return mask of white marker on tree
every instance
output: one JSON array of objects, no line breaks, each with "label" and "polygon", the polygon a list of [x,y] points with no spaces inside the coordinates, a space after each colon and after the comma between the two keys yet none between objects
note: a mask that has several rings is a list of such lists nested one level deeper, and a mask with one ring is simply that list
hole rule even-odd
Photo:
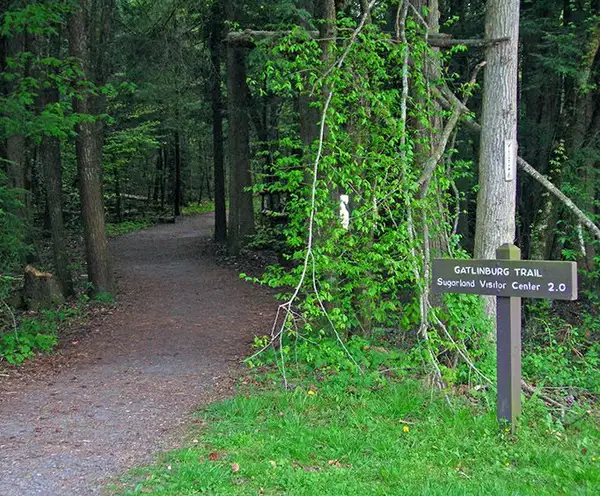
[{"label": "white marker on tree", "polygon": [[340,195],[340,218],[342,226],[344,229],[348,230],[350,221],[350,215],[348,207],[349,201],[349,195]]}]

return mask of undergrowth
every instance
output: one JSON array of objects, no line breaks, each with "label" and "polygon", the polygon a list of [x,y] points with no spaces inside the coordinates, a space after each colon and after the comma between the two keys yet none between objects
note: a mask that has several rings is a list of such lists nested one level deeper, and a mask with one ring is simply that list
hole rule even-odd
[{"label": "undergrowth", "polygon": [[24,316],[12,330],[6,330],[0,334],[0,362],[5,361],[12,365],[18,365],[40,353],[48,353],[58,344],[58,328],[61,322],[82,314],[78,308],[67,308],[54,311],[45,311],[34,316]]},{"label": "undergrowth", "polygon": [[600,395],[600,343],[598,339],[600,324],[596,316],[588,311],[581,311],[575,322],[569,322],[550,309],[547,301],[528,305],[528,318],[524,333],[522,359],[524,375],[534,381],[544,383],[554,388],[560,388],[570,393],[574,390],[584,391],[597,396]]},{"label": "undergrowth", "polygon": [[214,211],[214,203],[211,199],[211,201],[196,202],[192,202],[181,208],[182,215],[195,215],[209,212]]},{"label": "undergrowth", "polygon": [[144,229],[151,226],[152,222],[150,220],[141,219],[137,220],[131,220],[118,223],[106,223],[106,233],[108,237],[115,237],[134,232]]},{"label": "undergrowth", "polygon": [[315,495],[378,494],[411,495],[597,494],[600,489],[600,458],[597,423],[587,417],[568,428],[551,417],[535,398],[526,402],[521,423],[516,436],[497,428],[492,395],[483,389],[467,395],[453,395],[451,408],[441,395],[404,371],[392,378],[379,374],[363,374],[303,367],[291,380],[289,389],[282,388],[280,372],[261,373],[257,379],[246,379],[241,391],[232,399],[211,405],[200,413],[185,448],[164,454],[153,466],[136,470],[112,488],[119,494],[129,495],[145,493],[180,496],[202,494],[229,495],[274,494]]}]

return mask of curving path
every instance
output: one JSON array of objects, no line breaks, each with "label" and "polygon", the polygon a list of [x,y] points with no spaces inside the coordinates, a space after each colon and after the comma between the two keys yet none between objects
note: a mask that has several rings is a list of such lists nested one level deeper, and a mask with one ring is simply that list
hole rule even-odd
[{"label": "curving path", "polygon": [[65,353],[74,355],[62,369],[12,386],[9,378],[0,391],[0,496],[39,494],[57,496],[97,494],[106,479],[140,463],[148,461],[155,452],[175,445],[180,427],[196,406],[219,395],[230,382],[231,369],[247,351],[254,334],[268,330],[273,316],[274,301],[268,291],[241,281],[234,270],[216,266],[213,260],[201,255],[203,245],[210,237],[212,229],[211,214],[181,220],[175,225],[162,225],[116,239],[111,243],[120,290],[120,304],[78,344],[70,347]]}]

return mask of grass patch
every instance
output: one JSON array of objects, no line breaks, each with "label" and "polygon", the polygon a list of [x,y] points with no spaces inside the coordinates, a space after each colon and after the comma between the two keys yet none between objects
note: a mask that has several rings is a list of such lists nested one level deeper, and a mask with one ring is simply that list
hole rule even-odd
[{"label": "grass patch", "polygon": [[554,424],[535,401],[526,403],[521,427],[516,438],[498,430],[492,405],[485,409],[466,404],[465,398],[454,398],[463,404],[452,409],[417,381],[384,382],[357,380],[341,375],[286,391],[276,385],[238,394],[235,398],[209,406],[201,415],[187,448],[163,454],[156,465],[135,471],[119,486],[118,494],[195,495],[200,494],[235,495],[419,495],[481,495],[600,494],[600,447],[597,424],[590,420],[581,422],[566,430]]},{"label": "grass patch", "polygon": [[119,223],[106,223],[106,233],[108,237],[115,237],[134,232],[144,229],[151,226],[152,222],[148,220],[132,220]]},{"label": "grass patch", "polygon": [[181,211],[182,215],[196,215],[200,214],[214,211],[214,201],[205,201],[201,202],[194,202],[190,203],[182,208]]}]

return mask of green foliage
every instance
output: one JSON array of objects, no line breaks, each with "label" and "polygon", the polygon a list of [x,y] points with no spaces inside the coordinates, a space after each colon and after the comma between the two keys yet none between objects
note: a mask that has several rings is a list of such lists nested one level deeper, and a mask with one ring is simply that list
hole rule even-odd
[{"label": "green foliage", "polygon": [[564,319],[550,310],[546,304],[541,303],[528,307],[529,313],[523,347],[523,373],[525,377],[537,383],[546,383],[555,387],[564,388],[566,392],[572,388],[582,390],[596,395],[600,394],[600,343],[598,339],[600,324],[596,316],[583,311],[579,325],[570,324]]},{"label": "green foliage", "polygon": [[499,431],[494,414],[484,412],[459,398],[452,398],[457,404],[453,409],[421,383],[413,380],[377,383],[358,379],[352,381],[335,376],[316,375],[298,383],[291,391],[263,384],[253,390],[242,392],[232,399],[211,405],[200,414],[200,427],[191,432],[187,447],[163,455],[156,464],[131,473],[117,492],[126,495],[149,493],[160,495],[227,494],[304,494],[308,495],[375,494],[413,495],[594,494],[600,490],[600,455],[596,441],[598,427],[590,421],[568,430],[538,415],[537,403],[526,403],[523,421],[516,437]]},{"label": "green foliage", "polygon": [[57,311],[46,311],[34,317],[26,317],[19,323],[16,329],[4,331],[0,335],[0,361],[4,360],[13,365],[18,365],[28,359],[33,357],[38,353],[48,353],[55,347],[58,341],[57,333],[59,323],[66,319],[71,318],[79,314],[79,309],[61,309]]},{"label": "green foliage", "polygon": [[214,211],[214,201],[204,201],[202,202],[192,202],[182,207],[181,211],[182,215],[197,215],[205,213]]},{"label": "green foliage", "polygon": [[[406,23],[412,63],[407,69],[411,84],[410,97],[406,99],[407,123],[403,120],[402,61],[407,47],[399,43],[390,43],[390,37],[376,25],[367,26],[347,52],[343,67],[330,67],[322,58],[318,43],[298,28],[275,43],[263,43],[264,56],[254,58],[265,65],[257,69],[251,88],[260,96],[274,95],[287,99],[318,94],[325,100],[330,90],[332,95],[324,122],[327,131],[316,176],[313,244],[305,273],[308,237],[308,220],[311,216],[313,168],[319,144],[302,148],[298,129],[290,129],[280,138],[274,170],[275,181],[257,185],[256,189],[278,194],[287,199],[284,208],[290,222],[283,226],[284,254],[289,267],[272,267],[262,279],[270,287],[293,288],[305,277],[296,302],[307,324],[303,330],[311,340],[323,333],[333,338],[336,333],[344,340],[353,335],[369,337],[380,329],[393,330],[398,336],[411,335],[413,345],[422,317],[420,297],[428,282],[425,278],[435,239],[446,256],[445,245],[458,259],[466,256],[450,233],[452,217],[449,206],[456,203],[450,192],[455,180],[465,177],[465,161],[447,169],[439,166],[431,178],[429,195],[423,193],[420,182],[425,160],[433,145],[427,137],[436,132],[431,123],[446,114],[433,105],[423,71],[426,59],[438,57],[423,39],[420,26],[410,19]],[[480,337],[489,335],[489,322],[483,315],[481,303],[476,297],[452,296],[434,313],[450,333],[450,338],[431,319],[428,345],[436,355],[446,354],[455,356],[458,346],[462,351],[476,350],[475,359],[487,358],[489,345]],[[341,226],[339,215],[341,193],[350,195],[350,226],[348,231]],[[347,46],[330,44],[331,61],[345,53]],[[338,27],[341,33],[355,29],[354,20],[341,19]],[[291,296],[289,292],[279,296],[284,300]]]},{"label": "green foliage", "polygon": [[[306,338],[301,334],[289,330],[282,341],[280,349],[276,350],[271,348],[246,361],[252,369],[265,365],[286,365],[296,370],[300,364],[305,368],[322,373],[343,374],[347,376],[354,376],[359,369],[365,375],[377,376],[383,371],[393,371],[395,375],[416,365],[414,361],[406,352],[396,347],[385,346],[385,341],[381,340],[381,345],[375,344],[375,340],[368,340],[359,336],[353,336],[341,347],[338,340],[326,336],[325,332],[321,332],[318,337],[309,332],[310,338]],[[254,347],[258,350],[264,349],[269,342],[267,335],[255,338]]]},{"label": "green foliage", "polygon": [[101,303],[110,304],[114,304],[115,302],[115,297],[110,293],[104,292],[97,294],[94,298],[94,300]]},{"label": "green foliage", "polygon": [[143,220],[138,220],[126,221],[119,223],[106,223],[106,233],[108,237],[115,237],[138,231],[146,228],[152,225],[151,221],[141,219]]},{"label": "green foliage", "polygon": [[[0,136],[24,135],[38,142],[42,136],[52,136],[64,139],[74,136],[74,125],[81,120],[89,120],[90,116],[72,114],[71,99],[85,92],[95,93],[105,91],[84,80],[78,61],[71,58],[44,52],[48,50],[39,48],[36,53],[23,49],[6,58],[6,69],[0,76],[8,91],[0,95],[0,104],[3,110],[0,120]],[[23,36],[37,36],[44,40],[45,45],[53,43],[73,6],[72,2],[65,0],[55,2],[33,2],[4,12],[1,20],[0,31],[8,38]],[[47,89],[56,89],[59,94],[59,101],[39,107],[38,97]]]},{"label": "green foliage", "polygon": [[26,256],[30,252],[31,247],[26,241],[26,236],[28,232],[27,227],[21,218],[16,214],[22,205],[20,198],[21,192],[7,186],[7,180],[5,175],[0,169],[0,299],[5,298],[11,289],[13,280],[10,274],[14,274],[22,264]]}]

